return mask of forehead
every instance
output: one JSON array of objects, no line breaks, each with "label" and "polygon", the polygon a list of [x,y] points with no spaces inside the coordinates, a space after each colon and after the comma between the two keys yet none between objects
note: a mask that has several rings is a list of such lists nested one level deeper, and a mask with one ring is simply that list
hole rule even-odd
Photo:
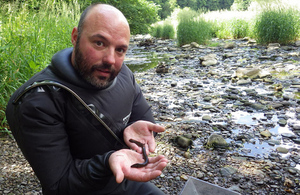
[{"label": "forehead", "polygon": [[130,36],[130,32],[129,25],[126,19],[122,13],[120,11],[113,7],[101,5],[98,5],[91,9],[87,15],[84,22],[83,29],[82,29],[84,33],[90,34],[105,33],[116,36],[119,38],[123,37],[129,40]]}]

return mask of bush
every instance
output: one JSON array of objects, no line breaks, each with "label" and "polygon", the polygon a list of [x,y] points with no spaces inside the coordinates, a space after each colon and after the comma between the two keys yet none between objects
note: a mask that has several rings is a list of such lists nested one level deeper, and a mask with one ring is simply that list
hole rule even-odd
[{"label": "bush", "polygon": [[235,19],[231,21],[231,34],[232,38],[242,38],[247,36],[248,35],[249,27],[248,22],[246,20],[240,19]]},{"label": "bush", "polygon": [[186,8],[185,7],[178,15],[177,37],[177,38],[179,46],[193,42],[197,42],[199,44],[206,44],[212,37],[212,24],[208,22],[203,18],[201,16],[197,16],[197,12]]},{"label": "bush", "polygon": [[175,36],[175,32],[173,26],[174,25],[168,24],[164,24],[162,30],[163,28],[162,33],[162,38],[165,39],[173,39]]},{"label": "bush", "polygon": [[230,26],[228,21],[224,21],[220,22],[214,22],[214,29],[213,31],[216,37],[220,39],[226,39],[231,38]]},{"label": "bush", "polygon": [[173,39],[175,36],[175,31],[173,27],[174,26],[166,22],[162,23],[164,24],[156,24],[153,29],[151,35],[157,38],[168,39]]},{"label": "bush", "polygon": [[263,10],[258,16],[254,28],[254,34],[256,39],[258,43],[264,44],[278,42],[276,43],[286,44],[296,40],[299,32],[299,12],[291,8],[287,9],[282,8],[278,7],[279,8],[272,8]]},{"label": "bush", "polygon": [[162,37],[163,25],[162,24],[158,24],[154,26],[152,30],[151,34],[153,37],[160,38]]},{"label": "bush", "polygon": [[4,112],[8,99],[17,88],[26,81],[34,74],[48,65],[54,53],[67,47],[72,47],[70,39],[71,32],[73,27],[76,26],[80,15],[80,7],[75,3],[67,3],[63,0],[59,0],[54,3],[51,1],[44,1],[44,3],[39,4],[39,10],[33,11],[31,7],[24,1],[1,4],[1,13],[2,19],[0,25],[1,25],[0,48],[0,88],[1,92],[0,101],[0,121],[2,125],[5,118],[5,114]]}]

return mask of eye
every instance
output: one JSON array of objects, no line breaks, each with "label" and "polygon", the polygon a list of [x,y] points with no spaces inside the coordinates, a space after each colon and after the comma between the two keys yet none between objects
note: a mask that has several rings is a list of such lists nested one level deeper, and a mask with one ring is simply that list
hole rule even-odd
[{"label": "eye", "polygon": [[120,48],[116,49],[117,52],[122,54],[125,53],[126,53],[126,49]]},{"label": "eye", "polygon": [[96,45],[100,47],[103,46],[104,43],[101,41],[96,41]]}]

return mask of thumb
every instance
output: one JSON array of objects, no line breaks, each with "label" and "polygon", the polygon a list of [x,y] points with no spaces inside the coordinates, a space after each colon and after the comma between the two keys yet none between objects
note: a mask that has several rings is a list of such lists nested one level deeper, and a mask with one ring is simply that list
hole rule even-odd
[{"label": "thumb", "polygon": [[115,174],[116,180],[117,183],[121,183],[124,179],[124,174],[121,168],[119,168],[115,170]]}]

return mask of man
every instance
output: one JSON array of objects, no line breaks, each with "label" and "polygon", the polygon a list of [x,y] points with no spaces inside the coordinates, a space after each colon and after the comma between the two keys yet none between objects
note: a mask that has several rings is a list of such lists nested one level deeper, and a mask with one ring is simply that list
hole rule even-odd
[{"label": "man", "polygon": [[73,29],[71,38],[74,48],[69,48],[56,53],[53,57],[50,65],[30,79],[14,93],[9,102],[6,110],[7,120],[15,138],[24,155],[34,170],[41,183],[44,194],[83,194],[118,194],[127,195],[165,194],[148,181],[159,176],[167,164],[167,159],[163,156],[149,157],[149,163],[145,166],[138,168],[131,166],[137,163],[143,163],[142,147],[128,140],[133,139],[145,145],[144,153],[155,152],[155,143],[153,132],[163,132],[164,128],[155,124],[150,108],[142,94],[141,90],[135,81],[132,73],[123,62],[129,45],[130,33],[128,22],[121,12],[114,7],[104,4],[95,4],[88,7],[82,14],[78,26]]}]

